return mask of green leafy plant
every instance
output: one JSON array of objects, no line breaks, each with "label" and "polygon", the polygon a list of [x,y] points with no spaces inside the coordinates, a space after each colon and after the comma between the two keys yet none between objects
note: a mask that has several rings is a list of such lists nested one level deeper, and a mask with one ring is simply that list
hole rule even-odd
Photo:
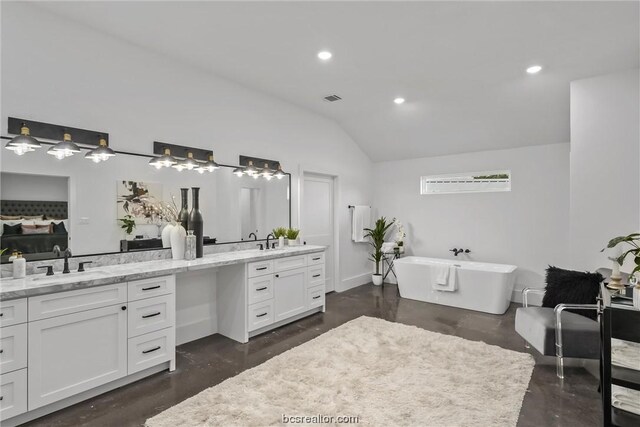
[{"label": "green leafy plant", "polygon": [[272,232],[275,238],[285,237],[287,234],[287,228],[283,227],[277,227],[272,230]]},{"label": "green leafy plant", "polygon": [[0,256],[4,255],[4,254],[8,249],[9,248],[4,248],[0,250]]},{"label": "green leafy plant", "polygon": [[118,220],[118,221],[122,222],[121,228],[125,230],[126,234],[130,235],[133,231],[135,229],[136,225],[135,221],[131,215],[127,215],[123,218]]},{"label": "green leafy plant", "polygon": [[384,216],[375,221],[375,228],[365,228],[365,237],[370,239],[370,243],[373,248],[373,253],[370,254],[371,258],[370,259],[375,262],[376,270],[376,275],[380,275],[380,264],[383,255],[382,248],[387,232],[394,223],[393,221],[388,221]]},{"label": "green leafy plant", "polygon": [[616,260],[619,265],[622,265],[627,256],[632,255],[634,259],[635,267],[631,274],[631,276],[640,271],[640,233],[633,233],[629,235],[616,237],[610,240],[606,248],[602,249],[601,252],[615,247],[620,244],[631,246],[631,248],[622,253]]},{"label": "green leafy plant", "polygon": [[293,229],[289,228],[286,232],[286,235],[287,239],[292,240],[293,240],[297,239],[300,231],[297,229]]}]

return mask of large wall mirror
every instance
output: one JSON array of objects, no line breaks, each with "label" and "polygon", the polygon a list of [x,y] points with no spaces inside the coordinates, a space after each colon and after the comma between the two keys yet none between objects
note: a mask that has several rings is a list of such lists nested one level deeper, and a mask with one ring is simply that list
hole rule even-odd
[{"label": "large wall mirror", "polygon": [[[233,174],[234,166],[224,166],[212,172],[179,171],[172,168],[155,169],[148,164],[151,157],[118,153],[116,157],[100,163],[94,163],[84,158],[84,152],[58,161],[42,149],[19,156],[5,150],[0,154],[1,174],[1,248],[6,250],[1,260],[5,263],[13,248],[22,251],[27,259],[47,259],[53,257],[52,246],[70,247],[74,256],[137,250],[160,249],[160,232],[166,223],[140,205],[124,207],[124,203],[140,191],[156,200],[166,202],[174,200],[179,211],[181,202],[181,188],[200,187],[200,209],[203,213],[205,244],[220,244],[266,238],[274,227],[290,226],[290,192],[291,178],[288,174],[282,179],[255,179],[246,175],[239,177]],[[136,226],[130,235],[125,234],[120,220],[128,213],[134,213]],[[192,203],[190,190],[189,195],[189,210]]]}]

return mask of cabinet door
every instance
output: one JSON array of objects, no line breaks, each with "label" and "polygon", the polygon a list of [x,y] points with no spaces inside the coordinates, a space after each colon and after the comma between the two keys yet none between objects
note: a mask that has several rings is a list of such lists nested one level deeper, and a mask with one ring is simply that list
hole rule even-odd
[{"label": "cabinet door", "polygon": [[274,275],[274,321],[277,322],[296,315],[305,311],[307,276],[307,268],[296,269],[278,273]]},{"label": "cabinet door", "polygon": [[40,407],[123,377],[127,374],[127,313],[125,305],[116,305],[42,320],[29,323],[28,387],[29,405],[30,410]]}]

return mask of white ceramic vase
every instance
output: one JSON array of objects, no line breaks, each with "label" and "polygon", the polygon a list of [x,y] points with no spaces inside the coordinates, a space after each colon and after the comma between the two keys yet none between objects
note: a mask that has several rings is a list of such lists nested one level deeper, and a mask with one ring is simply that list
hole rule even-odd
[{"label": "white ceramic vase", "polygon": [[175,227],[172,223],[168,223],[163,229],[161,233],[162,244],[163,248],[167,248],[171,247],[171,233],[174,227]]},{"label": "white ceramic vase", "polygon": [[283,236],[280,236],[278,239],[278,247],[280,248],[284,248],[285,244],[285,240]]},{"label": "white ceramic vase", "polygon": [[186,236],[187,234],[185,228],[180,224],[178,224],[172,228],[170,240],[172,252],[172,258],[175,260],[181,260],[185,258]]},{"label": "white ceramic vase", "polygon": [[372,281],[374,285],[378,286],[382,285],[383,281],[383,276],[380,274],[373,274],[372,277]]}]

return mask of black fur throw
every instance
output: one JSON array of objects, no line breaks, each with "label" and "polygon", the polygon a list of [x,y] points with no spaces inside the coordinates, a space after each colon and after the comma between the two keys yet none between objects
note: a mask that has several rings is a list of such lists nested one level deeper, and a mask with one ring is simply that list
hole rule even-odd
[{"label": "black fur throw", "polygon": [[[546,279],[546,289],[542,304],[543,307],[554,307],[559,304],[563,303],[572,304],[595,304],[599,291],[600,284],[604,279],[600,273],[582,272],[561,269],[550,265],[547,270]],[[597,318],[597,314],[595,310],[567,310],[595,320]]]}]

